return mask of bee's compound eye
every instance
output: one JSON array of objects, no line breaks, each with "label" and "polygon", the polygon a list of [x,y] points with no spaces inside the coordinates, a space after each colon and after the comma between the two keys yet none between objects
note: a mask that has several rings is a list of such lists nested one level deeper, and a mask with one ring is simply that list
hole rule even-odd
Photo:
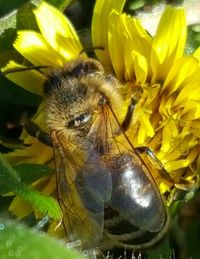
[{"label": "bee's compound eye", "polygon": [[67,128],[77,128],[87,123],[91,118],[91,113],[88,111],[78,114],[74,115],[73,119],[70,120],[67,124]]}]

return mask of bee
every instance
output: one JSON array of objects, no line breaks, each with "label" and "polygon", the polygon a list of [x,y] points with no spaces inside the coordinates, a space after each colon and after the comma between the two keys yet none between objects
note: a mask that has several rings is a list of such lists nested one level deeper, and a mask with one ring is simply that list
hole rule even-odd
[{"label": "bee", "polygon": [[113,76],[106,74],[101,64],[93,58],[83,59],[79,58],[68,62],[65,66],[51,70],[44,85],[45,101],[45,115],[49,133],[44,133],[35,126],[25,123],[24,126],[30,134],[36,136],[41,141],[53,147],[56,167],[57,194],[59,203],[63,213],[63,225],[68,242],[80,240],[82,249],[99,248],[103,250],[110,250],[116,247],[137,250],[144,249],[152,246],[162,238],[168,229],[169,217],[162,197],[148,161],[141,156],[138,150],[145,151],[159,163],[150,150],[143,148],[138,149],[134,147],[126,133],[133,115],[135,104],[132,98],[128,107],[119,91],[121,83]]}]

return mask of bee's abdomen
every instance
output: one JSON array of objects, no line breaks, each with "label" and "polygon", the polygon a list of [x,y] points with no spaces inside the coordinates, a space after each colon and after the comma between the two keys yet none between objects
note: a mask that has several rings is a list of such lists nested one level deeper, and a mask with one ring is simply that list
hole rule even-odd
[{"label": "bee's abdomen", "polygon": [[131,224],[131,223],[124,219],[120,217],[118,213],[112,209],[110,208],[109,208],[105,210],[105,223],[104,221],[105,228],[107,231],[109,233],[113,235],[120,235],[130,233],[137,230],[137,228]]},{"label": "bee's abdomen", "polygon": [[110,208],[108,208],[105,212],[105,219],[104,226],[105,232],[113,242],[113,247],[122,246],[126,247],[127,246],[134,246],[145,244],[149,242],[156,234],[148,231],[142,230],[136,226],[135,226],[127,220],[122,218],[116,211]]},{"label": "bee's abdomen", "polygon": [[115,250],[123,249],[132,250],[138,250],[150,247],[159,241],[163,237],[166,232],[167,227],[168,226],[164,227],[164,233],[161,229],[161,232],[152,232],[140,229],[139,227],[135,226],[127,220],[122,218],[116,211],[111,208],[107,208],[105,211],[104,233],[104,237],[100,246],[102,250],[106,251],[110,251],[115,253]]}]

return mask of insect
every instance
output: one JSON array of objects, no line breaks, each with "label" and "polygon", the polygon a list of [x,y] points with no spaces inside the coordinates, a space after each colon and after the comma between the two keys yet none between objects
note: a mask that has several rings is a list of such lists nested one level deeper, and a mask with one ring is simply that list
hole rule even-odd
[{"label": "insect", "polygon": [[[168,228],[169,218],[162,198],[147,161],[139,153],[142,149],[135,149],[126,134],[127,129],[131,120],[134,108],[134,103],[132,99],[128,108],[119,92],[120,82],[114,77],[105,73],[101,64],[94,59],[84,59],[80,58],[69,62],[63,67],[51,71],[44,86],[46,109],[45,107],[46,121],[49,130],[49,134],[39,131],[38,128],[25,123],[24,126],[30,134],[38,137],[42,141],[53,147],[55,158],[58,200],[63,213],[63,225],[69,242],[80,240],[82,249],[99,247],[104,250],[111,249],[115,247],[124,247],[132,249],[142,249],[152,246],[162,238]],[[147,148],[149,155],[154,156]]]}]

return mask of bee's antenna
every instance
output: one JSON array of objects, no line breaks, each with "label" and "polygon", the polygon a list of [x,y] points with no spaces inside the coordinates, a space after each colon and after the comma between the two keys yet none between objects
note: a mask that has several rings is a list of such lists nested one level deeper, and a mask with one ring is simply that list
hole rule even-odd
[{"label": "bee's antenna", "polygon": [[0,76],[4,76],[8,74],[22,72],[32,70],[37,70],[45,68],[51,68],[48,66],[28,66],[30,67],[19,68],[15,68],[9,69],[4,72],[0,71]]}]

